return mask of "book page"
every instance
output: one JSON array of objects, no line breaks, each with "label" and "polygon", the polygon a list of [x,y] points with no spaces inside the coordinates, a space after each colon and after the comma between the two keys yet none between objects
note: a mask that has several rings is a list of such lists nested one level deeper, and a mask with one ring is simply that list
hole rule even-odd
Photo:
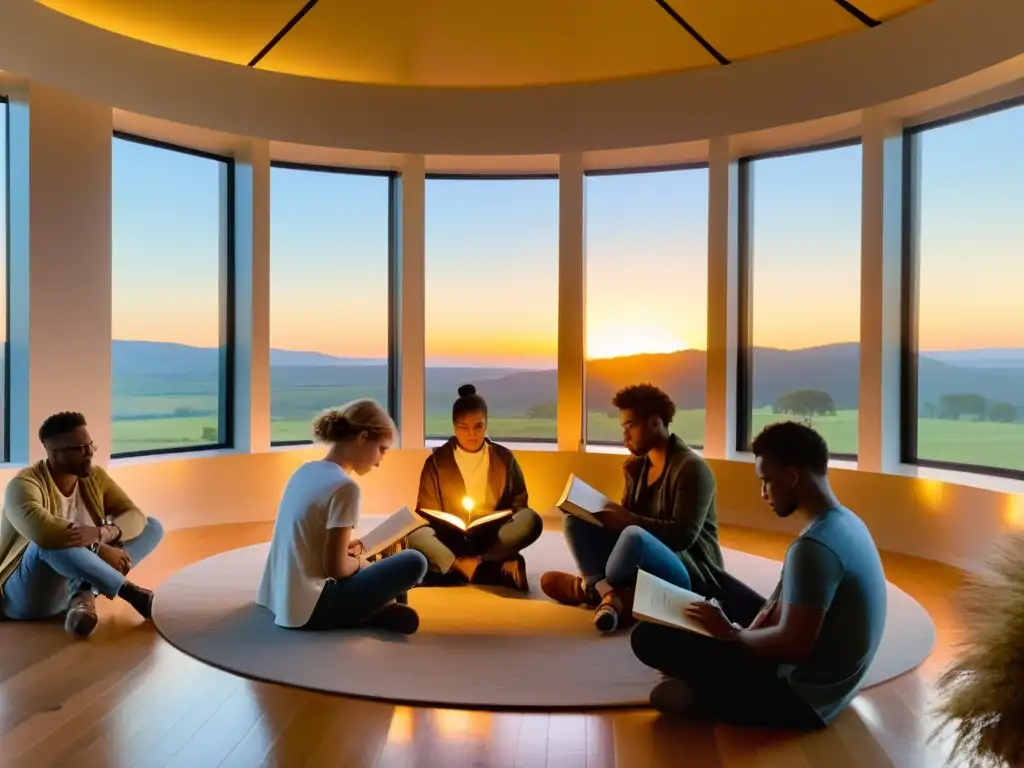
[{"label": "book page", "polygon": [[688,605],[698,602],[703,602],[705,598],[695,593],[672,584],[648,573],[640,569],[638,573],[634,598],[633,615],[638,618],[655,623],[686,630],[707,636],[712,636],[702,625],[687,618],[684,614],[684,610]]},{"label": "book page", "polygon": [[362,541],[364,548],[363,557],[367,558],[377,554],[398,541],[404,538],[417,529],[426,525],[428,522],[407,507],[404,507],[394,513],[364,535],[357,537]]},{"label": "book page", "polygon": [[562,495],[556,504],[563,512],[598,525],[604,525],[593,515],[603,510],[610,501],[607,497],[571,473]]},{"label": "book page", "polygon": [[470,529],[482,525],[505,518],[513,514],[512,510],[500,510],[485,515],[472,521],[469,527]]},{"label": "book page", "polygon": [[463,532],[467,531],[467,524],[465,520],[455,515],[442,511],[437,510],[421,509],[420,513],[431,518],[441,521]]}]

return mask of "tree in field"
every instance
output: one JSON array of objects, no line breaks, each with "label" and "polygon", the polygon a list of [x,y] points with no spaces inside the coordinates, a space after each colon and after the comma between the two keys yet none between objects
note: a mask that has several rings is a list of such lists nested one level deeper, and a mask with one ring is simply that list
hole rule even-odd
[{"label": "tree in field", "polygon": [[532,419],[553,419],[557,418],[557,403],[546,403],[544,404],[534,405],[529,408],[527,412],[527,418]]},{"label": "tree in field", "polygon": [[836,408],[832,398],[826,391],[815,389],[798,389],[788,391],[779,396],[773,404],[773,413],[780,414],[791,414],[802,417],[808,427],[812,425],[813,417],[817,415],[836,415]]},{"label": "tree in field", "polygon": [[921,407],[920,416],[924,418],[935,418],[937,409],[934,403],[930,402],[925,402]]},{"label": "tree in field", "polygon": [[939,402],[939,418],[957,420],[964,416],[974,416],[978,419],[984,419],[987,408],[987,400],[983,396],[972,393],[955,393],[941,395]]},{"label": "tree in field", "polygon": [[1001,423],[1012,423],[1016,421],[1018,417],[1018,409],[1012,404],[1004,402],[992,402],[988,408],[988,420]]}]

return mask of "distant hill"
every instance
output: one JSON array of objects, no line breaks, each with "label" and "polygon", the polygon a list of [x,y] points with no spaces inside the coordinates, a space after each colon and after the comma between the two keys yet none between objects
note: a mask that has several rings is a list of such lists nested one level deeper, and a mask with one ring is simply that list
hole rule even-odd
[{"label": "distant hill", "polygon": [[[770,405],[781,393],[796,388],[814,388],[828,391],[839,409],[857,408],[858,394],[859,344],[848,343],[793,350],[762,348],[754,349],[754,406]],[[943,394],[976,393],[987,398],[1012,403],[1024,412],[1024,363],[1024,349],[937,353],[935,357],[923,355],[919,362],[920,402],[936,402]],[[705,401],[706,354],[701,350],[689,350],[666,354],[649,354],[587,362],[588,399],[592,407],[609,404],[615,390],[634,382],[651,381],[666,389],[681,409],[702,408]],[[374,392],[381,400],[387,396],[387,368],[384,360],[351,360],[318,353],[275,349],[271,351],[272,384],[275,394],[294,393],[308,408],[309,398],[333,404],[340,387]],[[204,381],[215,382],[218,369],[218,350],[174,344],[138,341],[114,341],[113,364],[125,394],[159,394],[188,384],[190,390]],[[433,367],[427,369],[427,407],[430,412],[449,408],[460,383],[473,382],[488,400],[494,414],[523,414],[533,405],[553,403],[557,400],[557,371],[535,370]]]},{"label": "distant hill", "polygon": [[973,367],[1001,367],[1024,368],[1024,349],[1008,348],[991,348],[989,349],[938,351],[927,351],[922,354],[932,359],[949,364]]}]

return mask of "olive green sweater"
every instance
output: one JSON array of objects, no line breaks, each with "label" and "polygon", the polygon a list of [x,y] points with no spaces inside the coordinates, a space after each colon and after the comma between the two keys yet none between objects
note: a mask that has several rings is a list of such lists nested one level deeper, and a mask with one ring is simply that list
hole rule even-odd
[{"label": "olive green sweater", "polygon": [[[637,521],[637,525],[651,533],[676,553],[691,574],[699,576],[705,583],[709,596],[717,595],[719,587],[718,575],[725,569],[719,543],[715,500],[716,488],[714,475],[705,460],[675,435],[671,435],[662,477],[656,488],[652,489],[653,496],[650,512]],[[622,504],[627,509],[633,508],[651,463],[647,457],[636,457],[627,461],[624,468],[626,480]]]},{"label": "olive green sweater", "polygon": [[[51,476],[46,461],[42,460],[18,473],[7,485],[0,517],[0,589],[16,568],[29,541],[43,548],[59,548],[65,545],[68,523],[61,518],[62,505],[59,492]],[[97,526],[109,520],[121,529],[123,541],[133,539],[142,532],[146,524],[146,518],[125,493],[101,467],[94,467],[89,476],[80,479],[80,496],[87,511]]]}]

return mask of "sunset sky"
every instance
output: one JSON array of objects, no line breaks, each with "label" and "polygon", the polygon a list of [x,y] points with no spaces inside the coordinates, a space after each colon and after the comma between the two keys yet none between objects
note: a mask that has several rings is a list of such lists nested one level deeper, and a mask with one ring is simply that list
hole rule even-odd
[{"label": "sunset sky", "polygon": [[[431,364],[551,366],[556,356],[558,211],[556,180],[478,181],[431,179],[427,183],[427,356]],[[1024,316],[1019,295],[1024,276],[1024,107],[926,131],[922,141],[920,345],[924,350],[1024,346]],[[586,178],[588,354],[597,357],[706,346],[707,171],[697,169]],[[384,177],[274,169],[272,174],[271,333],[274,347],[321,351],[347,357],[385,357],[387,349],[387,181]],[[792,348],[856,340],[859,333],[860,147],[761,159],[753,163],[754,342],[759,345]],[[210,346],[218,342],[221,163],[115,139],[114,148],[114,336]]]}]

